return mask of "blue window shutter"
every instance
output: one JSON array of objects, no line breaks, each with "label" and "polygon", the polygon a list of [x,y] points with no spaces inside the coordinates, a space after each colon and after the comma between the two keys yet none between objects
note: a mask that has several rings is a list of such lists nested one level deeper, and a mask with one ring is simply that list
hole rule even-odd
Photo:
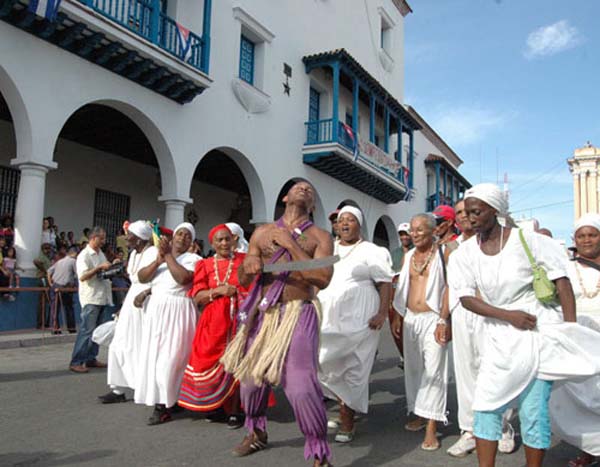
[{"label": "blue window shutter", "polygon": [[351,113],[346,113],[345,116],[345,123],[351,127],[352,127],[353,123],[353,117]]},{"label": "blue window shutter", "polygon": [[255,44],[243,35],[241,35],[240,58],[240,62],[239,77],[243,80],[252,85],[254,84],[254,68],[255,48]]},{"label": "blue window shutter", "polygon": [[309,102],[309,121],[315,121],[319,120],[320,116],[320,93],[312,87],[310,87]]}]

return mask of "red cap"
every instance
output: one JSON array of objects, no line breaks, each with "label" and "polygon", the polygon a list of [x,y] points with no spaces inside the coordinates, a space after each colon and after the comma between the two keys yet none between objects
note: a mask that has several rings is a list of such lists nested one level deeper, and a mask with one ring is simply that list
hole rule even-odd
[{"label": "red cap", "polygon": [[456,215],[454,210],[451,206],[445,205],[440,205],[434,209],[433,214],[436,218],[440,218],[446,220],[450,220],[455,221]]},{"label": "red cap", "polygon": [[227,225],[223,224],[219,224],[215,226],[209,231],[208,237],[209,243],[211,243],[212,245],[213,238],[216,233],[221,230],[227,230],[231,235],[231,231]]},{"label": "red cap", "polygon": [[335,210],[329,214],[328,218],[330,221],[336,218],[337,218],[338,215],[340,210],[338,209]]},{"label": "red cap", "polygon": [[172,236],[173,234],[173,230],[165,227],[160,226],[159,229],[160,233],[167,236]]}]

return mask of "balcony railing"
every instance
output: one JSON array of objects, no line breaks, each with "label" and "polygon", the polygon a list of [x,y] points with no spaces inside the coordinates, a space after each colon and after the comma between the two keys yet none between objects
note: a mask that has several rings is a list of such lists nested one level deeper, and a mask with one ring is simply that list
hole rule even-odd
[{"label": "balcony railing", "polygon": [[160,11],[158,2],[151,0],[79,0],[80,2],[125,28],[131,31],[199,70],[208,73],[208,51],[201,36],[189,31],[189,35],[186,39],[179,33],[177,23],[172,19]]},{"label": "balcony railing", "polygon": [[365,162],[390,176],[395,178],[408,187],[407,172],[405,168],[381,149],[369,142],[362,141],[352,128],[339,121],[337,131],[333,130],[333,118],[305,122],[307,132],[307,136],[305,145],[312,145],[338,143],[346,148],[351,152],[355,154],[355,158],[360,159]]}]

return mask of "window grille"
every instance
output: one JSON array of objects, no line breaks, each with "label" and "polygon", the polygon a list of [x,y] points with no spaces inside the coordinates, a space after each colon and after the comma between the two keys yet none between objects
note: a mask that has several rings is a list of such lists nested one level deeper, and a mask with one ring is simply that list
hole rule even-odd
[{"label": "window grille", "polygon": [[95,192],[94,213],[94,218],[93,222],[94,226],[98,226],[102,227],[106,230],[107,238],[107,243],[115,247],[116,245],[116,237],[119,231],[122,227],[124,221],[129,218],[130,208],[130,196],[96,188]]},{"label": "window grille", "polygon": [[20,172],[18,169],[0,166],[0,216],[7,214],[11,215],[14,218],[20,178]]}]

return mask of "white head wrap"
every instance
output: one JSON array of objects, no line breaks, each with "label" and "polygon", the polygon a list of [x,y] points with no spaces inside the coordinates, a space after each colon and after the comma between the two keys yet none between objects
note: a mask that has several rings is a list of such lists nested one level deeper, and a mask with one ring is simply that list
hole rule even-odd
[{"label": "white head wrap", "polygon": [[152,229],[147,221],[139,220],[132,223],[128,225],[128,230],[137,237],[141,239],[146,241],[151,239],[152,235]]},{"label": "white head wrap", "polygon": [[476,198],[484,202],[498,211],[499,215],[505,217],[508,213],[508,202],[504,194],[497,185],[490,183],[482,183],[472,187],[465,192],[464,199],[471,198]]},{"label": "white head wrap", "polygon": [[353,215],[357,220],[360,226],[362,227],[363,221],[363,216],[360,210],[353,206],[347,205],[340,209],[340,210],[338,214],[338,219],[340,218],[343,213],[349,213]]},{"label": "white head wrap", "polygon": [[247,253],[249,245],[247,241],[244,236],[244,232],[240,225],[236,223],[231,222],[225,224],[234,235],[238,236],[238,241],[236,251],[243,253]]},{"label": "white head wrap", "polygon": [[180,224],[173,230],[174,236],[181,228],[188,230],[190,233],[192,241],[194,241],[196,237],[196,234],[194,226],[190,223],[188,222],[184,222]]},{"label": "white head wrap", "polygon": [[582,227],[589,226],[587,227],[592,227],[596,229],[600,232],[600,214],[592,213],[588,213],[579,218],[575,223],[574,230],[575,232]]}]

